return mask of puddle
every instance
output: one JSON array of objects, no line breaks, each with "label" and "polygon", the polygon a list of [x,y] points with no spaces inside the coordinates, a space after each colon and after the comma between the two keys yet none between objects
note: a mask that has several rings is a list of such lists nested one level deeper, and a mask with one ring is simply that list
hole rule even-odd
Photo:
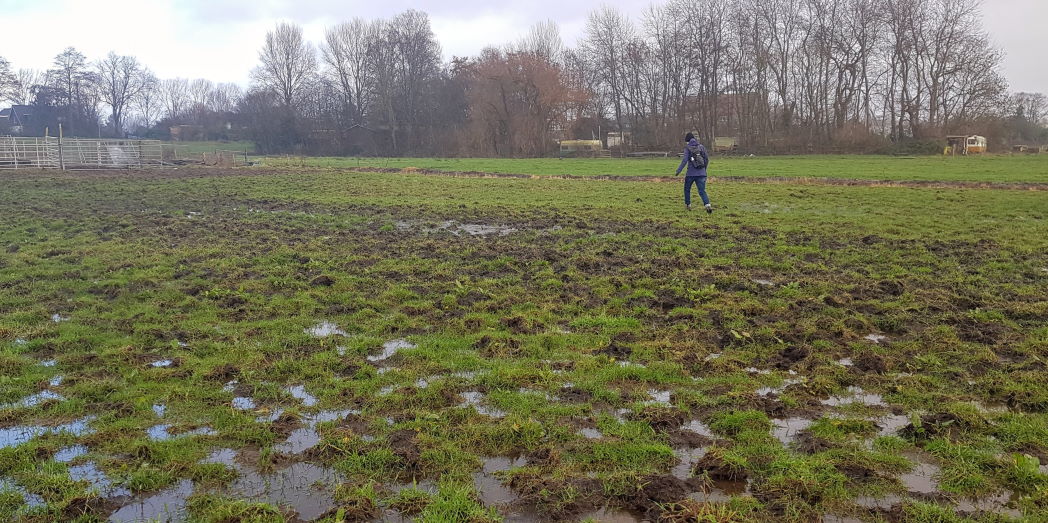
[{"label": "puddle", "polygon": [[670,399],[672,394],[671,391],[662,391],[654,389],[648,390],[648,394],[651,399],[648,403],[651,404],[656,404],[666,406],[671,406]]},{"label": "puddle", "polygon": [[[321,437],[316,428],[319,423],[338,421],[343,419],[352,414],[359,414],[359,411],[351,410],[338,410],[336,411],[325,411],[303,418],[306,426],[293,430],[285,441],[272,447],[274,451],[285,454],[297,455],[316,446],[321,441]],[[270,415],[273,420],[279,418],[280,414]]]},{"label": "puddle", "polygon": [[875,422],[880,428],[878,432],[878,436],[890,436],[895,434],[901,429],[908,425],[911,421],[909,415],[905,414],[894,415],[894,414],[875,419]]},{"label": "puddle", "polygon": [[887,336],[879,334],[870,334],[864,337],[865,340],[870,341],[876,344],[879,344],[883,342],[888,340]]},{"label": "puddle", "polygon": [[845,405],[857,403],[869,406],[884,407],[888,406],[880,394],[866,392],[862,388],[854,386],[847,387],[848,395],[832,396],[831,398],[821,401],[822,405],[835,407]]},{"label": "puddle", "polygon": [[974,499],[963,499],[957,502],[956,506],[957,510],[968,513],[973,513],[988,512],[1005,515],[1012,518],[1021,519],[1023,516],[1022,511],[1008,506],[1015,497],[1014,493],[1009,492],[1006,492],[986,497]]},{"label": "puddle", "polygon": [[595,428],[583,428],[579,430],[579,434],[583,436],[588,439],[594,440],[603,438],[602,432]]},{"label": "puddle", "polygon": [[770,375],[773,371],[766,369],[759,369],[755,367],[749,367],[744,369],[744,371],[750,374],[766,375]]},{"label": "puddle", "polygon": [[708,355],[704,358],[704,362],[709,362],[713,361],[722,357],[722,353],[712,353]]},{"label": "puddle", "polygon": [[485,406],[483,403],[485,396],[483,393],[475,391],[460,392],[460,395],[464,400],[460,407],[472,406],[479,414],[494,418],[502,418],[506,416],[506,412],[492,407]]},{"label": "puddle", "polygon": [[57,361],[53,359],[48,359],[50,360],[44,360],[39,363],[44,367],[55,367],[57,363]]},{"label": "puddle", "polygon": [[693,420],[682,426],[681,429],[699,434],[708,438],[713,439],[716,437],[708,426],[701,421],[697,420]]},{"label": "puddle", "polygon": [[793,417],[795,418],[777,419],[772,420],[773,424],[772,435],[786,446],[787,446],[798,436],[800,432],[808,428],[814,422],[810,419]]},{"label": "puddle", "polygon": [[336,347],[336,353],[340,356],[345,356],[347,353],[347,347],[341,345]]},{"label": "puddle", "polygon": [[299,454],[315,446],[320,442],[320,435],[314,428],[300,428],[293,431],[285,442],[274,446],[273,450],[280,453],[289,454]]},{"label": "puddle", "polygon": [[151,441],[166,441],[175,438],[198,436],[213,436],[219,434],[215,430],[209,427],[203,427],[193,430],[177,434],[177,435],[169,433],[170,425],[161,424],[153,426],[147,429],[147,435]]},{"label": "puddle", "polygon": [[87,417],[72,422],[52,427],[36,426],[17,426],[0,429],[0,449],[11,447],[16,447],[29,441],[36,437],[48,434],[55,434],[67,432],[74,436],[79,437],[87,434],[91,432],[89,424],[95,417]]},{"label": "puddle", "polygon": [[301,402],[306,407],[311,407],[317,405],[317,399],[306,391],[303,385],[295,385],[297,386],[288,387],[286,391]]},{"label": "puddle", "polygon": [[395,227],[400,231],[408,231],[416,229],[427,234],[444,231],[457,235],[467,234],[471,236],[485,236],[496,235],[503,236],[517,232],[516,228],[506,226],[479,224],[460,223],[453,221],[445,221],[439,224],[432,226],[410,221],[401,220],[394,222]]},{"label": "puddle", "polygon": [[173,361],[169,359],[162,359],[164,360],[153,361],[150,365],[155,368],[165,368],[170,367],[173,363]]},{"label": "puddle", "polygon": [[732,497],[741,496],[747,493],[749,489],[749,483],[744,481],[713,480],[711,485],[704,490],[690,494],[689,499],[703,503],[725,503],[730,501]]},{"label": "puddle", "polygon": [[247,397],[235,397],[232,401],[233,408],[240,410],[253,410],[257,408],[256,404],[253,398]]},{"label": "puddle", "polygon": [[129,496],[133,493],[128,489],[114,484],[105,473],[98,469],[94,462],[88,462],[81,465],[69,467],[68,474],[73,481],[81,481],[89,483],[93,490],[97,491],[100,496],[107,498]]},{"label": "puddle", "polygon": [[785,391],[787,387],[804,382],[800,379],[785,379],[781,385],[775,387],[767,386],[760,387],[755,391],[758,396],[767,397],[767,396],[778,395]]},{"label": "puddle", "polygon": [[583,515],[578,521],[597,521],[601,523],[639,523],[643,520],[627,512],[618,509],[608,508],[606,507],[599,510]]},{"label": "puddle", "polygon": [[38,495],[29,492],[9,479],[0,477],[0,492],[14,492],[18,494],[23,498],[21,510],[32,509],[44,506],[46,504],[42,497]]},{"label": "puddle", "polygon": [[79,457],[86,455],[90,451],[85,445],[74,445],[72,446],[63,448],[58,450],[52,458],[55,462],[63,463],[67,463]]},{"label": "puddle", "polygon": [[189,480],[181,480],[175,486],[121,508],[108,517],[110,522],[139,521],[180,521],[185,519],[186,503],[187,498],[193,493],[193,483]]},{"label": "puddle", "polygon": [[678,449],[673,452],[679,460],[679,463],[672,468],[671,473],[674,477],[683,480],[687,480],[692,477],[692,473],[694,466],[701,458],[705,456],[707,452],[707,448],[696,448],[694,449]]},{"label": "puddle", "polygon": [[759,285],[768,287],[772,287],[775,285],[772,281],[764,279],[752,279],[753,282],[758,284]]},{"label": "puddle", "polygon": [[314,326],[304,330],[305,333],[314,337],[321,338],[336,336],[348,337],[347,333],[339,328],[337,324],[325,321],[317,324]]},{"label": "puddle", "polygon": [[837,363],[842,366],[849,367],[853,367],[854,363],[852,358],[842,358],[844,359],[837,360]]},{"label": "puddle", "polygon": [[933,494],[938,492],[938,481],[936,477],[941,471],[940,467],[935,463],[931,457],[922,452],[907,452],[902,455],[916,464],[910,472],[900,475],[899,479],[910,493],[924,494]]},{"label": "puddle", "polygon": [[403,339],[399,339],[389,341],[383,344],[383,348],[382,352],[376,355],[367,356],[367,360],[371,362],[376,362],[388,359],[394,355],[400,350],[417,348],[415,347],[417,346]]},{"label": "puddle", "polygon": [[440,491],[435,482],[431,480],[423,480],[410,483],[398,484],[390,486],[390,489],[393,494],[398,494],[407,490],[414,490],[431,494],[436,494]]},{"label": "puddle", "polygon": [[291,508],[297,512],[301,520],[313,520],[337,505],[329,489],[339,480],[338,474],[332,469],[308,463],[295,463],[286,468],[267,474],[262,474],[253,467],[236,462],[237,452],[230,449],[218,449],[202,462],[223,464],[239,473],[238,478],[227,487],[221,490],[222,495],[247,501],[268,503],[275,506]]},{"label": "puddle", "polygon": [[236,379],[227,383],[223,386],[223,391],[228,392],[233,392],[239,383]]},{"label": "puddle", "polygon": [[508,470],[526,465],[526,459],[522,457],[514,459],[506,457],[494,457],[483,460],[482,472],[473,473],[474,483],[480,499],[486,506],[495,506],[508,504],[518,499],[517,494],[511,489],[503,485],[496,475],[497,472]]},{"label": "puddle", "polygon": [[59,323],[69,321],[69,317],[63,316],[59,314],[56,313],[51,316],[51,321],[55,323]]},{"label": "puddle", "polygon": [[58,401],[63,401],[66,399],[61,395],[50,390],[47,390],[28,396],[17,402],[4,405],[0,405],[0,409],[12,409],[31,408],[51,400]]},{"label": "puddle", "polygon": [[619,366],[623,368],[647,368],[646,365],[629,361],[622,360],[618,362]]},{"label": "puddle", "polygon": [[156,416],[160,418],[164,417],[167,409],[166,405],[162,404],[152,404],[152,410]]},{"label": "puddle", "polygon": [[872,509],[890,510],[894,506],[901,504],[904,500],[901,496],[891,494],[881,497],[861,496],[855,499],[854,503],[858,506],[863,508]]},{"label": "puddle", "polygon": [[64,375],[58,375],[53,377],[49,381],[49,387],[57,387],[61,386],[64,381]]}]

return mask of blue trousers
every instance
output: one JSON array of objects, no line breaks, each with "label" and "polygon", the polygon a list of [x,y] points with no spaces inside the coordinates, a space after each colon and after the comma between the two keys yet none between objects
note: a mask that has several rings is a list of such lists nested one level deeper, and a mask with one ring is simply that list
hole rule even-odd
[{"label": "blue trousers", "polygon": [[693,183],[697,186],[697,189],[704,205],[708,205],[710,201],[706,191],[706,187],[707,177],[685,177],[684,197],[685,205],[691,205],[691,187]]}]

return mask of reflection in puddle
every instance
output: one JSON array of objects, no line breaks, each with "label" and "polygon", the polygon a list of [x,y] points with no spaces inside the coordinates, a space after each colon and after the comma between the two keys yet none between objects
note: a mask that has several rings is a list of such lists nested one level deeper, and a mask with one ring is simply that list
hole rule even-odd
[{"label": "reflection in puddle", "polygon": [[95,419],[92,415],[69,423],[51,427],[39,426],[17,426],[0,429],[0,449],[17,446],[27,442],[36,437],[48,434],[55,434],[66,432],[74,436],[79,437],[92,432],[88,424]]},{"label": "reflection in puddle", "polygon": [[722,357],[722,353],[712,353],[708,355],[704,358],[704,362],[709,362],[713,361]]},{"label": "reflection in puddle", "polygon": [[322,338],[334,336],[341,336],[345,337],[349,335],[337,326],[337,324],[325,321],[304,330],[305,333],[313,337]]},{"label": "reflection in puddle", "polygon": [[64,322],[69,320],[69,317],[60,315],[56,313],[51,316],[51,321],[55,323],[59,323]]},{"label": "reflection in puddle", "polygon": [[855,499],[855,504],[862,508],[873,509],[889,510],[903,501],[903,498],[897,495],[891,494],[881,497],[861,496]]},{"label": "reflection in puddle", "polygon": [[890,436],[895,434],[901,429],[911,422],[910,416],[906,414],[894,415],[894,414],[875,419],[876,424],[880,427],[878,434],[880,436]]},{"label": "reflection in puddle", "polygon": [[627,512],[622,511],[618,509],[610,508],[606,507],[587,514],[581,517],[580,521],[597,521],[603,523],[639,523],[641,519]]},{"label": "reflection in puddle", "polygon": [[940,467],[936,464],[930,456],[922,452],[909,452],[902,454],[907,458],[915,463],[915,467],[910,472],[900,475],[899,479],[909,492],[921,494],[935,494],[938,490],[938,481],[936,477],[941,471]]},{"label": "reflection in puddle", "polygon": [[673,452],[679,460],[678,464],[672,468],[671,473],[674,477],[683,480],[687,480],[692,477],[693,468],[700,459],[705,456],[707,452],[707,448],[697,448],[693,449],[678,449]]},{"label": "reflection in puddle", "polygon": [[602,432],[595,428],[583,428],[579,430],[579,434],[583,435],[585,438],[593,440],[604,438]]},{"label": "reflection in puddle", "polygon": [[166,441],[175,438],[198,436],[213,436],[218,434],[215,430],[209,427],[203,427],[174,435],[169,433],[170,425],[163,424],[153,426],[147,429],[147,435],[151,441]]},{"label": "reflection in puddle", "polygon": [[758,284],[758,285],[770,287],[776,285],[772,281],[764,279],[752,279],[753,282]]},{"label": "reflection in puddle", "polygon": [[47,360],[44,360],[39,363],[44,367],[55,367],[57,363],[55,359],[51,359]]},{"label": "reflection in puddle", "polygon": [[67,463],[77,458],[87,454],[89,450],[85,445],[74,445],[72,446],[63,448],[58,450],[55,454],[52,459],[57,462],[62,463]]},{"label": "reflection in puddle", "polygon": [[367,360],[371,362],[376,362],[388,359],[394,355],[400,350],[417,348],[415,347],[417,346],[403,339],[399,339],[389,341],[383,344],[383,351],[376,355],[367,356]]},{"label": "reflection in puddle", "polygon": [[506,416],[506,412],[495,408],[484,405],[485,396],[483,393],[475,391],[467,391],[460,394],[464,400],[460,407],[472,406],[479,414],[494,418],[502,418]]},{"label": "reflection in puddle", "polygon": [[0,409],[8,409],[31,408],[48,401],[63,401],[66,399],[59,394],[49,390],[45,390],[35,394],[28,396],[17,402],[3,405],[0,405]]},{"label": "reflection in puddle", "polygon": [[474,483],[480,499],[487,506],[509,504],[518,498],[513,490],[503,485],[495,473],[525,466],[526,460],[522,457],[512,459],[505,457],[494,457],[483,460],[482,472],[473,473]]},{"label": "reflection in puddle", "polygon": [[834,396],[826,400],[821,400],[822,404],[828,406],[839,406],[857,403],[869,406],[887,407],[887,405],[881,395],[876,393],[869,393],[858,387],[852,386],[847,388],[848,394],[846,395]]},{"label": "reflection in puddle", "polygon": [[235,397],[232,401],[233,408],[240,410],[252,410],[256,408],[256,404],[253,398],[247,397]]},{"label": "reflection in puddle", "polygon": [[[321,437],[317,430],[317,425],[321,423],[337,421],[341,420],[352,414],[359,414],[359,411],[351,410],[334,410],[321,412],[315,415],[308,416],[304,419],[306,426],[293,430],[285,441],[273,447],[274,451],[285,454],[299,454],[316,446],[320,442]],[[278,419],[279,414],[272,419]]]},{"label": "reflection in puddle", "polygon": [[132,494],[130,490],[113,484],[109,478],[105,473],[98,469],[94,462],[88,462],[83,464],[69,467],[68,474],[73,481],[83,481],[89,483],[92,489],[98,492],[99,495],[106,498],[129,496]]},{"label": "reflection in puddle", "polygon": [[711,429],[700,420],[693,420],[682,426],[681,430],[693,432],[712,439],[715,437]]},{"label": "reflection in puddle", "polygon": [[806,429],[812,424],[812,420],[804,418],[799,418],[795,417],[793,418],[772,420],[774,425],[772,431],[773,436],[780,441],[784,445],[788,445],[798,436],[800,432]]},{"label": "reflection in puddle", "polygon": [[140,521],[179,521],[184,519],[187,499],[193,493],[193,483],[189,480],[181,480],[173,487],[141,500],[125,506],[114,512],[109,518],[109,522]]},{"label": "reflection in puddle", "polygon": [[453,221],[447,221],[434,225],[428,225],[421,223],[401,220],[394,222],[395,227],[400,231],[409,231],[415,229],[427,234],[444,231],[448,231],[455,235],[467,234],[473,236],[481,236],[498,235],[503,236],[517,232],[516,228],[505,226],[478,224],[470,224],[460,223]]},{"label": "reflection in puddle", "polygon": [[870,334],[864,337],[865,340],[870,341],[876,344],[879,344],[889,339],[887,336],[879,334]]},{"label": "reflection in puddle", "polygon": [[238,478],[220,492],[226,496],[256,502],[268,503],[276,506],[287,507],[297,512],[300,519],[307,520],[315,519],[336,505],[329,488],[340,479],[334,470],[308,463],[295,463],[286,468],[264,475],[252,467],[235,462],[236,452],[229,449],[223,449],[215,452],[202,462],[223,464],[239,473]]},{"label": "reflection in puddle", "polygon": [[164,417],[167,409],[166,405],[162,404],[153,404],[152,409],[156,417],[160,418]]},{"label": "reflection in puddle", "polygon": [[305,407],[311,407],[316,405],[317,399],[306,391],[303,385],[290,386],[286,389],[294,398],[300,400]]},{"label": "reflection in puddle", "polygon": [[837,363],[842,366],[849,367],[855,366],[852,358],[848,357],[849,358],[843,358],[839,360],[837,360]]},{"label": "reflection in puddle", "polygon": [[804,382],[800,379],[787,379],[783,381],[781,385],[773,387],[771,386],[764,386],[757,389],[755,393],[759,396],[765,397],[774,395],[778,395],[785,391],[786,388]]},{"label": "reflection in puddle", "polygon": [[153,361],[150,365],[155,368],[164,368],[169,367],[173,365],[173,361],[169,359],[162,359],[164,360]]},{"label": "reflection in puddle", "polygon": [[648,390],[648,394],[652,399],[647,403],[651,403],[660,405],[669,406],[670,405],[671,391],[663,391],[652,389]]},{"label": "reflection in puddle", "polygon": [[13,492],[22,497],[22,502],[23,510],[41,507],[46,504],[42,497],[36,494],[31,493],[27,491],[21,486],[6,478],[0,477],[0,492]]}]

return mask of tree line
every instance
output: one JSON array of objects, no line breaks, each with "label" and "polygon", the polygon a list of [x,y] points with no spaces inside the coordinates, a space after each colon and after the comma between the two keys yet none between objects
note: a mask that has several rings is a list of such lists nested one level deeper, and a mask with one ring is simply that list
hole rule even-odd
[{"label": "tree line", "polygon": [[16,70],[0,58],[0,97],[34,108],[37,124],[61,120],[68,134],[167,137],[176,128],[202,139],[253,139],[263,153],[292,152],[329,154],[537,156],[555,153],[558,139],[603,139],[615,131],[624,150],[676,150],[682,132],[692,130],[708,143],[729,137],[743,149],[761,152],[869,152],[892,149],[935,148],[946,134],[985,134],[997,143],[1047,141],[1048,101],[1042,93],[1009,93],[1001,72],[1002,52],[994,47],[982,26],[979,3],[968,0],[667,0],[632,18],[607,5],[590,13],[582,37],[572,48],[565,45],[555,22],[539,23],[517,42],[486,48],[478,56],[444,59],[426,13],[410,10],[387,19],[355,19],[329,28],[321,42],[308,42],[299,26],[282,22],[265,36],[248,89],[203,80],[159,79],[133,57],[113,54],[92,62],[72,47],[60,53],[48,71]]}]

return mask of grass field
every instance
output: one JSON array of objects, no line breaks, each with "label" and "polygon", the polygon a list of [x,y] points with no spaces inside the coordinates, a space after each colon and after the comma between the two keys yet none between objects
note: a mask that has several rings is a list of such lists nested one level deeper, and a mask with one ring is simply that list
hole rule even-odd
[{"label": "grass field", "polygon": [[[714,176],[814,178],[833,178],[867,180],[979,182],[1025,182],[1048,183],[1048,155],[992,155],[976,157],[952,157],[928,156],[909,158],[881,156],[720,157],[715,155],[711,158],[710,173]],[[672,176],[679,164],[679,157],[651,159],[471,159],[361,158],[293,158],[290,163],[297,166],[337,168],[371,167],[401,169],[412,168],[452,171],[474,171],[496,173],[591,176],[602,175],[633,176]],[[274,157],[263,160],[268,166],[281,167],[288,163],[287,159]]]},{"label": "grass field", "polygon": [[[370,520],[469,521],[831,521],[1044,521],[1048,516],[1048,323],[1048,201],[1047,192],[998,189],[867,187],[710,182],[715,214],[683,211],[677,184],[555,179],[489,179],[271,168],[97,173],[0,173],[0,517],[28,521],[170,518],[198,521]],[[811,176],[870,172],[865,159],[722,160],[724,165],[763,165],[769,171],[829,165]],[[559,161],[462,161],[447,169],[553,174]],[[1045,181],[1032,159],[974,159],[998,179]],[[658,163],[578,163],[594,174],[610,166]],[[920,159],[953,166],[965,160]]]},{"label": "grass field", "polygon": [[179,142],[164,142],[164,145],[177,148],[181,154],[188,155],[198,155],[202,153],[213,153],[217,150],[228,151],[240,151],[254,154],[255,146],[253,142],[245,141],[222,142],[216,141],[189,142],[181,141]]}]

